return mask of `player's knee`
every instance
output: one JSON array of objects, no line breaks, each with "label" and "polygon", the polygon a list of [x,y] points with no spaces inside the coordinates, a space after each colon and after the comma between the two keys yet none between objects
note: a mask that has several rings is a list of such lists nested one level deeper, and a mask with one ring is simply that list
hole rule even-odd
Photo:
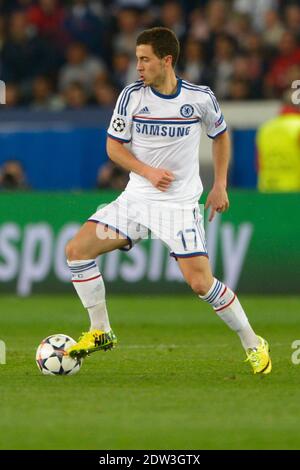
[{"label": "player's knee", "polygon": [[67,244],[65,249],[65,253],[68,261],[73,261],[83,259],[83,255],[77,243],[72,238]]},{"label": "player's knee", "polygon": [[193,291],[198,295],[204,295],[208,292],[209,288],[208,282],[207,281],[204,277],[199,276],[190,280],[189,284]]}]

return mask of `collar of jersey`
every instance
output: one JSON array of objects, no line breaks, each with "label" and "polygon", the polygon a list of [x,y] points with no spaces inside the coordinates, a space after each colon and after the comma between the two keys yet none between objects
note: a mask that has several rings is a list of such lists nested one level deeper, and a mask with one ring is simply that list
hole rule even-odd
[{"label": "collar of jersey", "polygon": [[150,87],[152,92],[157,96],[164,99],[172,99],[176,97],[180,94],[181,91],[182,79],[181,79],[177,77],[177,90],[174,94],[168,95],[160,93],[152,87]]}]

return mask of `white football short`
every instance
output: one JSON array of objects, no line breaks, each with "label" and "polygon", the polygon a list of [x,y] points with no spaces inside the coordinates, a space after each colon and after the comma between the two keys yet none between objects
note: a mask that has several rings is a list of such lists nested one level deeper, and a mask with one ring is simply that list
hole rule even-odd
[{"label": "white football short", "polygon": [[170,249],[170,255],[179,258],[189,257],[201,255],[208,256],[207,251],[203,221],[203,217],[198,206],[191,208],[174,208],[161,204],[145,203],[135,199],[131,199],[123,192],[116,200],[97,210],[88,220],[99,223],[108,227],[120,235],[128,240],[128,245],[123,249],[127,251],[131,249],[134,244],[145,238],[157,238],[163,241]]}]

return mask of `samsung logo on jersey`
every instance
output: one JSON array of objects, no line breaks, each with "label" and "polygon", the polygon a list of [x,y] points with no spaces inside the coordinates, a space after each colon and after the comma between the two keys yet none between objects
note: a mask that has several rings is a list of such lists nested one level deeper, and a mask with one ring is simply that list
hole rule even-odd
[{"label": "samsung logo on jersey", "polygon": [[189,126],[164,126],[153,124],[147,124],[135,123],[136,132],[139,134],[143,134],[152,136],[173,137],[181,137],[189,135],[191,127]]}]

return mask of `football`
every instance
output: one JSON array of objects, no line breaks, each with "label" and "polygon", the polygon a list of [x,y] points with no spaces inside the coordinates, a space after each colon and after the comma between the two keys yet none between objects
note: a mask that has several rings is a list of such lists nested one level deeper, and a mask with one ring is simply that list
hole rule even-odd
[{"label": "football", "polygon": [[74,359],[67,355],[66,352],[70,347],[76,343],[76,341],[70,337],[64,334],[57,334],[46,337],[41,342],[36,351],[36,362],[39,369],[44,375],[74,375],[79,371],[82,364],[82,359]]}]

